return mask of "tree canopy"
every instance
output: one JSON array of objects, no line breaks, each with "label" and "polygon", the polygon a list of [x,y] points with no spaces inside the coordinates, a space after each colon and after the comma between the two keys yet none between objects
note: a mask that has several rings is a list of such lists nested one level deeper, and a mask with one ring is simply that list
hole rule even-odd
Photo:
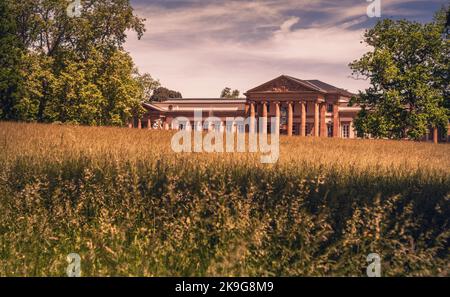
[{"label": "tree canopy", "polygon": [[13,99],[18,91],[20,82],[19,69],[19,65],[22,54],[20,43],[16,35],[17,27],[14,17],[11,13],[11,4],[5,1],[0,1],[0,119],[9,119],[14,117],[13,103]]},{"label": "tree canopy", "polygon": [[358,60],[349,64],[355,77],[370,80],[370,87],[353,100],[361,105],[362,109],[355,123],[358,134],[368,136],[378,137],[419,139],[426,134],[430,127],[438,127],[445,131],[449,121],[450,112],[449,105],[449,45],[445,32],[446,10],[439,12],[433,22],[425,24],[403,20],[395,21],[387,19],[380,21],[371,29],[366,31],[363,41],[373,49]]},{"label": "tree canopy", "polygon": [[136,78],[139,84],[142,91],[142,97],[145,99],[142,101],[149,101],[156,89],[158,89],[161,85],[159,81],[154,79],[153,79],[151,75],[147,73],[142,74],[142,75],[138,73],[137,68],[136,70]]},{"label": "tree canopy", "polygon": [[153,94],[150,98],[150,101],[160,102],[164,101],[168,99],[178,99],[182,98],[182,94],[179,92],[168,89],[164,87],[159,87],[155,90],[154,90]]},{"label": "tree canopy", "polygon": [[81,15],[74,17],[66,13],[70,1],[62,0],[44,0],[40,1],[28,0],[17,1],[11,0],[2,0],[0,6],[0,60],[2,67],[0,74],[0,119],[48,122],[58,121],[92,125],[123,125],[133,116],[143,112],[140,102],[159,84],[147,74],[139,74],[130,56],[123,48],[127,32],[134,31],[140,39],[145,31],[144,20],[135,15],[128,0],[82,0]]},{"label": "tree canopy", "polygon": [[223,89],[221,93],[220,98],[234,99],[239,98],[240,94],[240,91],[236,89],[232,91],[231,88],[227,87]]}]

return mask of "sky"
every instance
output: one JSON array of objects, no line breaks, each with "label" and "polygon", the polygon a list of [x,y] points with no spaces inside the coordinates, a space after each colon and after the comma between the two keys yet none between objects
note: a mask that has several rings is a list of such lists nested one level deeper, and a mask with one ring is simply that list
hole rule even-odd
[{"label": "sky", "polygon": [[[146,19],[146,32],[140,41],[134,33],[129,34],[125,48],[132,56],[141,73],[148,72],[165,87],[181,92],[184,98],[218,98],[224,86],[240,90],[242,94],[248,90],[283,74],[303,79],[318,79],[341,88],[355,92],[368,86],[367,81],[353,79],[348,64],[358,58],[371,49],[362,42],[364,31],[374,25],[380,18],[367,16],[367,9],[371,0],[192,0],[130,0],[136,15]],[[381,18],[405,19],[423,22],[431,21],[435,12],[449,1],[446,0],[372,0],[381,2]]]}]

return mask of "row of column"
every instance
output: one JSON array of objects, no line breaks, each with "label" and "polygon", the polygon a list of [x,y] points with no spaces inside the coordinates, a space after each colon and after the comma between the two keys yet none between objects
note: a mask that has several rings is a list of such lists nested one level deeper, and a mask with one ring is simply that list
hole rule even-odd
[{"label": "row of column", "polygon": [[[326,104],[315,102],[314,107],[314,136],[327,137],[328,133],[326,123]],[[333,110],[332,114],[333,118],[333,137],[340,137],[340,130],[339,107],[336,103],[333,106]],[[293,136],[293,104],[296,103],[292,101],[287,103],[287,132],[288,136]],[[300,136],[306,136],[306,102],[300,102],[301,113]],[[251,119],[250,126],[250,132],[255,132],[256,102],[250,102],[250,115]],[[262,115],[263,127],[267,127],[261,133],[267,133],[268,113],[267,102],[262,101]],[[276,126],[279,127],[280,123],[281,114],[280,110],[281,104],[280,102],[275,102],[275,115],[277,123]],[[433,130],[433,142],[438,144],[438,128],[434,127]],[[164,121],[161,128],[169,131],[170,126],[168,122]],[[142,120],[138,118],[137,128],[142,130]],[[147,120],[147,129],[152,129],[151,121],[149,117]],[[129,121],[128,127],[133,129],[133,121]],[[279,133],[279,129],[277,129],[275,133]]]},{"label": "row of column", "polygon": [[[152,128],[151,120],[149,117],[147,120],[147,129],[151,130]],[[162,122],[163,127],[162,128],[166,130],[169,130],[169,123],[165,121],[166,122]],[[138,119],[137,126],[137,127],[135,128],[142,129],[142,120],[140,119]],[[134,127],[133,120],[130,120],[128,124],[128,128],[132,128]]]},{"label": "row of column", "polygon": [[[314,102],[314,136],[319,137],[327,137],[328,133],[326,123],[326,103]],[[293,107],[296,102],[292,101],[287,101],[287,136],[293,136],[293,121],[294,123]],[[339,137],[339,108],[338,104],[333,104],[333,137]],[[300,101],[301,114],[300,135],[302,136],[306,136],[306,101]],[[250,102],[250,116],[251,120],[250,125],[250,132],[255,132],[256,102]],[[261,119],[263,122],[263,127],[265,127],[262,133],[267,133],[267,120],[268,116],[267,107],[268,101],[262,101],[262,112]],[[280,112],[281,102],[275,102],[275,116],[277,123],[276,127],[279,127],[280,121]],[[279,129],[275,132],[279,134]]]}]

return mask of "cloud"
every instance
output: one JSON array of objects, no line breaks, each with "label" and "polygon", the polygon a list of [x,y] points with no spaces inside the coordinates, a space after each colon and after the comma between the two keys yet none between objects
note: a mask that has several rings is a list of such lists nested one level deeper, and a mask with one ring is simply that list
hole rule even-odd
[{"label": "cloud", "polygon": [[290,32],[292,27],[299,22],[300,18],[298,17],[291,17],[283,23],[280,27],[280,31],[283,33],[288,33]]},{"label": "cloud", "polygon": [[[138,41],[130,36],[125,48],[131,53],[140,70],[160,79],[164,86],[183,92],[184,97],[217,97],[225,86],[239,89],[243,92],[282,73],[306,79],[319,79],[353,91],[366,87],[367,83],[349,78],[350,71],[347,65],[368,50],[361,42],[364,28],[370,21],[366,15],[367,2],[363,0],[344,0],[340,1],[322,0],[261,0],[257,1],[186,0],[182,1],[132,1],[137,14],[148,19],[146,24],[147,32],[142,41]],[[382,9],[394,12],[398,15],[418,14],[413,5],[422,1],[409,1],[393,0],[388,2],[383,1]]]}]

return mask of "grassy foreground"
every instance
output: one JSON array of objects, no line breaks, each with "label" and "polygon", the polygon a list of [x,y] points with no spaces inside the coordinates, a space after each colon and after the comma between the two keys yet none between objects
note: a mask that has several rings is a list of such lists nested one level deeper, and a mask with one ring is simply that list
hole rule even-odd
[{"label": "grassy foreground", "polygon": [[364,276],[367,265],[366,256],[370,253],[380,253],[383,275],[449,275],[450,211],[450,145],[406,142],[301,138],[281,138],[280,161],[273,165],[261,164],[257,154],[174,154],[170,147],[171,132],[110,128],[98,128],[29,124],[0,123],[0,276],[64,276],[67,265],[66,256],[73,252],[80,253],[82,275],[169,276],[318,276],[342,275]]}]

